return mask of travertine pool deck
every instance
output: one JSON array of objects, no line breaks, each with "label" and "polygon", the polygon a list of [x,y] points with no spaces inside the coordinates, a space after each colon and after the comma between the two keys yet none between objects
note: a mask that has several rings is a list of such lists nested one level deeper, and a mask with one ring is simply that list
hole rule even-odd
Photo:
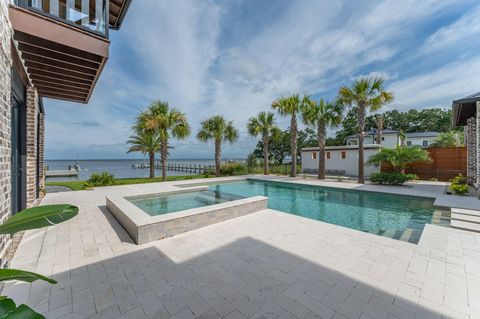
[{"label": "travertine pool deck", "polygon": [[[96,190],[47,194],[41,204],[68,203],[81,207],[79,215],[73,219],[57,226],[26,232],[10,266],[50,275],[60,282],[56,286],[42,283],[9,283],[1,294],[11,296],[19,303],[26,303],[49,318],[333,318],[480,318],[480,234],[430,225],[426,226],[418,245],[360,232],[267,209],[262,211],[143,245],[135,245],[126,232],[105,208],[105,196],[110,193],[132,195],[169,189],[178,182],[100,188]],[[435,195],[438,201],[457,201],[456,197],[443,195],[444,183],[415,183],[409,187],[389,188],[388,191]],[[301,182],[379,190],[377,186],[297,180]],[[457,203],[464,205],[479,205],[469,199]]]}]

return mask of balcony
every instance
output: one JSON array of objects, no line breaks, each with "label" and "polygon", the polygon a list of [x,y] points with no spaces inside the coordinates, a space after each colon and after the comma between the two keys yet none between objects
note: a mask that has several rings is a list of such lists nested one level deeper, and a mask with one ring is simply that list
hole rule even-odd
[{"label": "balcony", "polygon": [[40,96],[77,102],[87,103],[91,95],[96,82],[108,58],[109,41],[108,34],[109,28],[118,29],[127,10],[130,1],[126,0],[17,0],[9,9],[10,18],[14,31],[14,38],[17,42],[20,53],[32,83],[36,88]]}]

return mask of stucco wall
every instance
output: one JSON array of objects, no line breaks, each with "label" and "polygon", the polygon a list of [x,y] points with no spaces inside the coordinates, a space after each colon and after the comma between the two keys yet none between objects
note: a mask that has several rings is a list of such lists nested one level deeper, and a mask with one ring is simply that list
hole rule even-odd
[{"label": "stucco wall", "polygon": [[[383,134],[382,136],[383,140],[382,142],[382,146],[387,147],[394,147],[394,146],[399,144],[399,141],[398,134]],[[372,136],[370,135],[365,137],[365,144],[376,144],[376,136]],[[347,145],[358,145],[358,137],[349,137],[351,138],[347,138]]]},{"label": "stucco wall", "polygon": [[414,146],[423,146],[423,141],[427,140],[429,146],[435,139],[435,137],[410,137],[412,138],[407,137],[405,140],[405,144],[408,145],[408,142],[411,142],[411,145]]},{"label": "stucco wall", "polygon": [[[330,159],[326,158],[326,170],[335,171],[345,171],[345,176],[358,176],[358,148],[331,149],[327,148],[326,152],[330,152]],[[302,150],[302,172],[318,172],[318,150]],[[365,176],[369,177],[372,173],[380,171],[380,167],[369,166],[365,166]],[[365,161],[370,156],[379,152],[380,148],[376,147],[377,148],[365,148]],[[346,158],[342,160],[341,155],[342,151],[346,151]],[[313,153],[316,152],[316,159],[313,158]]]},{"label": "stucco wall", "polygon": [[[9,1],[5,0],[0,0],[0,223],[2,223],[10,216],[11,202],[10,194],[11,192],[11,162],[10,139],[10,123],[11,117],[10,110],[11,72],[12,63],[11,54],[11,45],[12,29],[8,17],[8,5]],[[4,265],[3,254],[10,244],[10,236],[0,236],[0,266]]]}]

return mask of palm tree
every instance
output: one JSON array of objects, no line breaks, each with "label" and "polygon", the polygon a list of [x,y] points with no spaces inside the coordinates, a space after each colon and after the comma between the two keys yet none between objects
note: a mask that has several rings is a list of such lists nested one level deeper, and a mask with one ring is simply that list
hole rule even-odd
[{"label": "palm tree", "polygon": [[358,167],[358,183],[364,183],[365,178],[364,173],[364,142],[365,132],[364,134],[366,115],[368,111],[377,111],[384,105],[393,101],[393,93],[385,91],[383,86],[384,82],[383,78],[379,77],[365,77],[355,80],[351,88],[344,86],[339,89],[338,98],[339,103],[346,106],[353,106],[357,108],[357,118],[358,124],[359,144]]},{"label": "palm tree", "polygon": [[190,135],[190,127],[187,120],[186,115],[177,108],[170,107],[167,102],[155,101],[148,109],[147,111],[142,113],[139,118],[138,125],[140,128],[158,133],[160,141],[160,151],[162,170],[162,181],[166,181],[167,177],[167,167],[169,142],[169,138],[173,137],[177,139],[184,139]]},{"label": "palm tree", "polygon": [[136,130],[135,135],[130,136],[130,139],[126,142],[131,145],[127,152],[128,153],[135,152],[139,152],[144,155],[148,155],[149,159],[149,178],[155,178],[154,167],[155,157],[155,153],[160,150],[160,139],[158,133],[153,131],[143,130]]},{"label": "palm tree", "polygon": [[247,130],[250,135],[255,137],[261,134],[262,138],[263,147],[264,169],[264,175],[269,175],[269,151],[268,146],[271,138],[278,128],[275,126],[274,113],[264,111],[259,113],[257,117],[251,117],[247,124]]},{"label": "palm tree", "polygon": [[304,123],[317,128],[317,137],[319,149],[319,156],[318,179],[325,179],[325,144],[327,132],[327,128],[330,126],[338,126],[342,120],[342,112],[343,110],[341,105],[336,103],[330,103],[323,100],[325,99],[321,99],[317,102],[313,101],[307,106],[303,110],[302,114]]},{"label": "palm tree", "polygon": [[400,130],[399,135],[400,141],[400,145],[403,145],[401,146],[405,145],[406,135],[402,130]]},{"label": "palm tree", "polygon": [[290,126],[290,139],[291,157],[292,159],[290,177],[296,177],[297,165],[297,137],[298,129],[297,118],[297,114],[300,113],[305,106],[311,103],[310,97],[306,95],[302,98],[297,94],[287,97],[282,97],[272,102],[272,108],[278,111],[281,116],[290,116],[291,121]]},{"label": "palm tree", "polygon": [[464,134],[463,132],[455,131],[450,131],[448,132],[444,132],[439,134],[432,143],[431,145],[435,147],[460,147],[464,145]]},{"label": "palm tree", "polygon": [[219,115],[215,115],[201,122],[201,128],[197,134],[197,138],[201,141],[206,142],[210,140],[214,140],[215,144],[215,172],[217,177],[220,176],[221,154],[221,146],[223,141],[227,141],[231,143],[235,142],[238,138],[238,133],[237,129],[233,125],[233,121],[226,121],[224,117]]},{"label": "palm tree", "polygon": [[369,157],[366,165],[380,165],[383,163],[387,163],[391,165],[394,172],[399,173],[403,173],[409,164],[412,164],[418,162],[430,162],[431,160],[428,152],[420,147],[416,146],[412,147],[398,145],[394,148],[382,148],[381,151]]},{"label": "palm tree", "polygon": [[382,144],[382,136],[384,124],[384,116],[380,114],[377,114],[373,119],[377,127],[376,138],[376,143],[378,144]]}]

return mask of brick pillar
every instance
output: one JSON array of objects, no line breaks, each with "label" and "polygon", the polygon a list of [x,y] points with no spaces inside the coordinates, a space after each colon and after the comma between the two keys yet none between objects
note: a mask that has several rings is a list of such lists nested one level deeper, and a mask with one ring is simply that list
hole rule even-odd
[{"label": "brick pillar", "polygon": [[38,130],[39,134],[38,143],[39,143],[38,148],[39,152],[38,156],[39,166],[39,186],[41,190],[45,190],[45,144],[44,146],[45,140],[45,114],[43,113],[39,113],[38,116],[38,124],[39,128]]},{"label": "brick pillar", "polygon": [[37,195],[37,161],[38,157],[37,150],[37,144],[38,106],[38,97],[35,89],[31,86],[27,87],[26,110],[26,194],[27,207],[31,207],[36,203]]},{"label": "brick pillar", "polygon": [[476,151],[477,147],[477,136],[476,119],[473,117],[467,120],[467,124],[464,128],[465,132],[465,144],[467,148],[467,173],[468,183],[473,186],[476,182],[477,176],[477,155]]},{"label": "brick pillar", "polygon": [[[0,0],[0,223],[3,223],[7,218],[11,216],[11,70],[12,66],[11,49],[12,28],[8,19],[8,1]],[[5,253],[10,246],[11,242],[10,236],[0,236],[0,268],[4,265],[5,261],[4,259]]]}]

